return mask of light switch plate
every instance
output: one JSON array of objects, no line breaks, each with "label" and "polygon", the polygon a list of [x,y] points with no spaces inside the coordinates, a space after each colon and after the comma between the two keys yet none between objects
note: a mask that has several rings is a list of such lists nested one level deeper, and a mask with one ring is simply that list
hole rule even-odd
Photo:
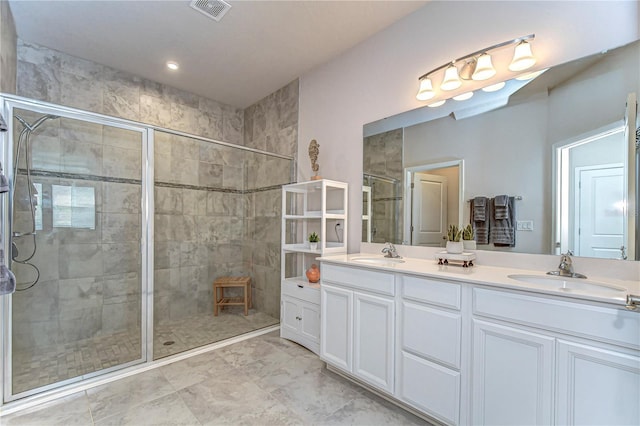
[{"label": "light switch plate", "polygon": [[531,220],[525,220],[521,221],[517,221],[516,226],[516,230],[519,231],[533,231],[533,221]]}]

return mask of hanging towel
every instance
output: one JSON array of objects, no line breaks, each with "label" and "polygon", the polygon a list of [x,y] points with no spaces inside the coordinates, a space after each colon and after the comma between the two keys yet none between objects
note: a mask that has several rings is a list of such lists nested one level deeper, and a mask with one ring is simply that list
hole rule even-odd
[{"label": "hanging towel", "polygon": [[[480,198],[484,198],[485,219],[480,221],[472,220],[472,225],[475,235],[475,239],[477,244],[489,244],[489,232],[490,220],[486,220],[486,218],[491,218],[491,206],[488,199],[487,200],[485,196]],[[475,198],[471,202],[471,215],[472,219],[475,218],[473,214],[475,210]]]},{"label": "hanging towel", "polygon": [[472,205],[472,216],[474,221],[479,221],[481,222],[486,220],[486,213],[487,197],[474,197]]},{"label": "hanging towel", "polygon": [[509,219],[509,196],[505,195],[499,195],[494,198],[494,207],[495,207],[494,211],[495,219]]},{"label": "hanging towel", "polygon": [[[509,247],[515,247],[516,241],[515,236],[515,197],[508,197],[507,207],[508,217],[505,219],[496,219],[497,214],[490,215],[490,242],[494,244],[494,246]],[[495,208],[495,198],[489,202],[490,208]]]}]

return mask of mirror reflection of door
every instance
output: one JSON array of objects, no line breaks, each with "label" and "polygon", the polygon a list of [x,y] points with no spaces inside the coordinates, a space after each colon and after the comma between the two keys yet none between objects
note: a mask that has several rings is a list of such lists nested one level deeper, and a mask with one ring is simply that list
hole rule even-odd
[{"label": "mirror reflection of door", "polygon": [[626,246],[626,216],[625,157],[624,125],[613,125],[606,129],[601,129],[559,148],[559,190],[561,195],[560,240],[560,252],[572,251],[576,256],[607,258],[624,258],[629,250]]},{"label": "mirror reflection of door", "polygon": [[584,256],[606,258],[618,258],[622,256],[621,248],[626,240],[624,222],[624,169],[623,164],[617,165],[601,165],[593,167],[576,167],[575,172],[575,190],[576,194],[575,221],[576,228],[574,245],[577,250],[577,255]]},{"label": "mirror reflection of door", "polygon": [[411,237],[412,245],[416,245],[438,247],[442,245],[442,242],[446,234],[447,224],[448,185],[447,178],[442,176],[423,173],[414,173],[412,188],[412,206]]}]

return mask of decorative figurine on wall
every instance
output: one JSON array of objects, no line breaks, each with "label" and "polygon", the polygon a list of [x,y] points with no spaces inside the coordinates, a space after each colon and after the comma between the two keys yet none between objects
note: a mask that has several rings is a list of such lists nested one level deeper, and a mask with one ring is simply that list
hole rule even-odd
[{"label": "decorative figurine on wall", "polygon": [[314,174],[311,178],[311,180],[318,180],[322,178],[318,174],[319,166],[317,163],[319,152],[319,145],[315,139],[310,141],[309,150],[309,155],[311,162],[311,167]]}]

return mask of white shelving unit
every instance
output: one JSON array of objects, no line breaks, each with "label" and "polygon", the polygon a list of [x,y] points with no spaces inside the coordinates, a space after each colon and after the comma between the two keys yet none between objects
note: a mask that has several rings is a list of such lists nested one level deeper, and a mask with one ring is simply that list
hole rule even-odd
[{"label": "white shelving unit", "polygon": [[[282,188],[282,231],[281,240],[282,244],[281,261],[281,337],[295,341],[319,354],[320,324],[320,300],[319,283],[309,283],[305,271],[323,254],[347,253],[347,227],[348,183],[322,179],[287,185]],[[317,233],[320,239],[316,251],[310,248],[308,237],[312,232]]]}]

